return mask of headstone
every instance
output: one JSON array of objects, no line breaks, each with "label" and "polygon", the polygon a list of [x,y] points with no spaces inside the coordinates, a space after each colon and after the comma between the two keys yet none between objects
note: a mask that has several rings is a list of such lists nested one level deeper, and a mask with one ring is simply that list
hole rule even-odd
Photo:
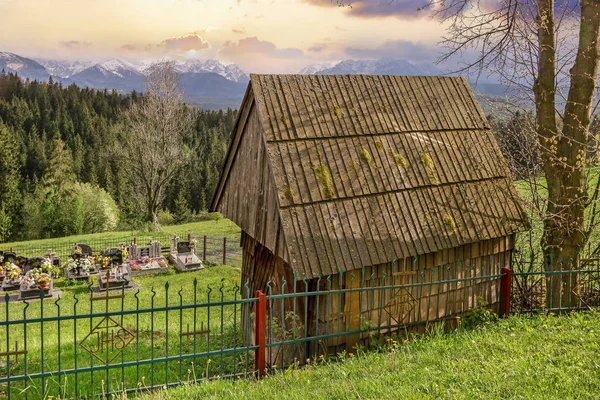
[{"label": "headstone", "polygon": [[53,266],[58,267],[60,267],[61,263],[61,261],[57,254],[50,250],[43,256],[46,258],[52,260],[52,262]]},{"label": "headstone", "polygon": [[184,241],[182,241],[177,243],[177,253],[181,254],[182,253],[190,253],[192,252],[192,248],[190,242]]},{"label": "headstone", "polygon": [[146,246],[147,247],[140,247],[138,248],[139,256],[138,258],[147,257],[151,257],[151,251],[150,247]]},{"label": "headstone", "polygon": [[16,254],[13,252],[5,252],[3,256],[4,256],[4,263],[11,262],[9,263],[17,264],[18,261],[17,258]]},{"label": "headstone", "polygon": [[92,249],[89,245],[85,244],[75,244],[71,250],[71,256],[74,258],[78,258],[88,256],[88,257],[92,255]]},{"label": "headstone", "polygon": [[171,240],[171,252],[173,252],[177,250],[177,246],[179,237],[175,234]]},{"label": "headstone", "polygon": [[123,254],[121,249],[117,248],[109,248],[109,249],[102,250],[100,254],[104,257],[109,257],[111,260],[111,264],[119,264],[119,265],[123,263]]},{"label": "headstone", "polygon": [[23,272],[26,273],[31,270],[35,268],[41,268],[43,262],[47,261],[46,260],[45,258],[40,256],[35,256],[37,257],[32,257],[26,260],[23,267]]},{"label": "headstone", "polygon": [[44,293],[44,298],[49,298],[53,297],[53,283],[51,280],[50,283],[46,288],[42,289],[36,285],[30,288],[25,287],[22,283],[19,289],[19,295],[18,300],[31,300],[40,299],[40,292],[43,291]]}]

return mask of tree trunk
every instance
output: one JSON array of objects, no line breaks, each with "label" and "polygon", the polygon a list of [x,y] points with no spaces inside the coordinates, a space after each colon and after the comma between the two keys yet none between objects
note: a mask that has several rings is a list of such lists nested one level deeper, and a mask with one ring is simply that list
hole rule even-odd
[{"label": "tree trunk", "polygon": [[[588,133],[592,101],[598,69],[599,54],[598,41],[600,22],[600,2],[590,0],[581,2],[581,17],[578,49],[574,65],[571,71],[571,81],[565,113],[562,135],[549,139],[546,122],[550,114],[548,107],[550,102],[544,95],[549,95],[550,91],[542,87],[536,89],[536,106],[538,110],[538,133],[546,139],[544,155],[544,167],[548,188],[548,205],[542,241],[546,263],[546,269],[551,272],[578,269],[580,253],[585,243],[585,231],[584,214],[588,199],[588,193],[585,170],[586,164],[586,150],[589,137]],[[578,302],[578,283],[575,275],[558,273],[547,275],[546,305],[548,309],[574,307]],[[542,74],[550,73],[549,68],[542,69],[547,59],[543,58],[545,44],[550,42],[550,33],[554,39],[553,22],[551,32],[546,30],[544,23],[553,19],[553,1],[540,0],[541,23],[540,28],[540,85],[549,85],[549,76],[544,75],[545,80],[542,84]],[[546,8],[541,8],[542,2]],[[552,110],[553,117],[556,111]]]}]

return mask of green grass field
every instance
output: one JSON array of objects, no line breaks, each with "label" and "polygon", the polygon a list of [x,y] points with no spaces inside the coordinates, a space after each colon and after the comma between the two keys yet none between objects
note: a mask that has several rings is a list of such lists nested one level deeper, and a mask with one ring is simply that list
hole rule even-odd
[{"label": "green grass field", "polygon": [[600,394],[600,343],[597,339],[600,332],[600,315],[597,311],[561,316],[515,316],[497,323],[473,330],[461,330],[446,334],[436,333],[403,343],[396,343],[379,352],[344,354],[333,360],[325,360],[299,370],[292,369],[277,373],[259,382],[251,380],[229,381],[224,380],[185,386],[156,393],[143,393],[142,397],[149,400],[236,399],[505,399],[597,399]]}]

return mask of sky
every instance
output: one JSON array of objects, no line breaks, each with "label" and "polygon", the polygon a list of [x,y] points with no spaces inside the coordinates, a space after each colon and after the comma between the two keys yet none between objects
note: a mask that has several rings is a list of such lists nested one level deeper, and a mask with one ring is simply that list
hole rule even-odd
[{"label": "sky", "polygon": [[345,59],[370,59],[386,57],[402,58],[415,62],[434,62],[437,56],[436,44],[444,33],[444,27],[430,16],[430,11],[418,9],[425,0],[353,0],[350,7],[339,7],[336,0],[0,0],[0,51],[8,51],[30,57],[98,61],[117,57],[131,60],[178,59],[201,59],[214,58],[226,63],[236,63],[248,72],[296,72],[305,66],[317,63],[330,63]]}]

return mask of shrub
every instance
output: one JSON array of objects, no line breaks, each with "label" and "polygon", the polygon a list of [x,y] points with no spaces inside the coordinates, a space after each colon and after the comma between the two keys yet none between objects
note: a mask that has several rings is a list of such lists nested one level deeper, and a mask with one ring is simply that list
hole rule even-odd
[{"label": "shrub", "polygon": [[158,221],[161,226],[165,226],[170,225],[173,223],[174,219],[173,215],[167,210],[161,210],[160,212],[159,210],[157,217],[158,217]]},{"label": "shrub", "polygon": [[11,234],[12,232],[12,220],[9,214],[6,213],[4,208],[3,206],[0,210],[0,242],[2,242],[6,241]]},{"label": "shrub", "polygon": [[467,329],[471,329],[476,327],[490,324],[498,319],[498,315],[494,313],[494,311],[489,308],[489,303],[481,297],[477,297],[476,302],[476,307],[470,310],[462,320],[461,323],[462,327]]},{"label": "shrub", "polygon": [[74,185],[74,193],[82,199],[83,203],[83,225],[82,229],[83,233],[94,233],[112,231],[117,227],[119,211],[117,205],[110,195],[103,189],[95,185],[87,183],[78,183]]},{"label": "shrub", "polygon": [[189,221],[189,222],[214,221],[218,222],[219,220],[223,219],[223,215],[222,214],[218,212],[214,212],[210,213],[206,211],[200,211],[199,213],[195,213],[190,216]]}]

